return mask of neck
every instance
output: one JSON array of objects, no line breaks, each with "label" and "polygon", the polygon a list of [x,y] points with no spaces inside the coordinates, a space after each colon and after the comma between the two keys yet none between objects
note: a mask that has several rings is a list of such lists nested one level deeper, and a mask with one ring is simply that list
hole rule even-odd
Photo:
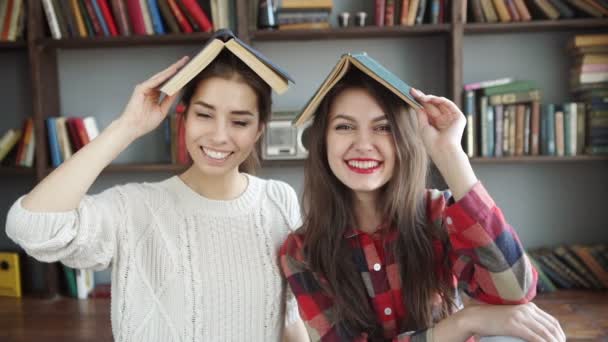
[{"label": "neck", "polygon": [[382,222],[383,219],[377,207],[377,202],[378,196],[377,192],[358,192],[354,194],[354,204],[353,202],[355,217],[357,221],[358,229],[367,233],[372,233],[376,231]]},{"label": "neck", "polygon": [[237,168],[225,174],[216,176],[211,176],[204,174],[193,164],[189,169],[179,176],[185,184],[200,195],[209,199],[216,200],[229,200],[237,198],[246,190],[248,183],[247,177],[243,174],[239,173]]}]

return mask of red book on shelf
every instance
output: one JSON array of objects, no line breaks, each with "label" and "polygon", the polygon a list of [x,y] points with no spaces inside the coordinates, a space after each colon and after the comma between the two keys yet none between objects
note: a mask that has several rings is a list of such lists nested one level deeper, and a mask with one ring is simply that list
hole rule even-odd
[{"label": "red book on shelf", "polygon": [[127,11],[129,15],[134,33],[138,35],[147,35],[142,11],[139,0],[127,0]]},{"label": "red book on shelf", "polygon": [[92,0],[84,0],[86,9],[88,15],[91,20],[96,36],[103,36],[104,34],[99,19],[96,14],[92,3]]},{"label": "red book on shelf", "polygon": [[79,117],[75,117],[77,118],[73,118],[73,122],[79,137],[79,140],[82,146],[87,145],[85,144],[89,143],[90,139],[86,130],[83,119]]},{"label": "red book on shelf", "polygon": [[192,27],[188,22],[184,15],[179,8],[175,0],[168,0],[168,4],[182,30],[182,32],[186,33],[190,33],[194,32]]},{"label": "red book on shelf", "polygon": [[66,122],[67,130],[68,128],[69,139],[73,148],[74,152],[75,152],[82,148],[83,145],[77,130],[77,128],[75,124],[75,118],[67,118]]},{"label": "red book on shelf", "polygon": [[383,27],[385,23],[384,24],[385,14],[386,0],[375,0],[375,25],[379,27]]},{"label": "red book on shelf", "polygon": [[14,5],[14,0],[7,0],[5,16],[4,20],[3,27],[0,27],[1,31],[2,29],[0,36],[0,40],[8,40],[8,34],[10,27],[11,19],[13,10],[11,9]]},{"label": "red book on shelf", "polygon": [[195,0],[181,0],[184,5],[199,25],[203,32],[209,32],[213,30],[213,27],[207,15]]},{"label": "red book on shelf", "polygon": [[111,36],[118,36],[118,31],[113,17],[110,10],[107,0],[98,0],[98,3],[105,21],[106,22]]}]

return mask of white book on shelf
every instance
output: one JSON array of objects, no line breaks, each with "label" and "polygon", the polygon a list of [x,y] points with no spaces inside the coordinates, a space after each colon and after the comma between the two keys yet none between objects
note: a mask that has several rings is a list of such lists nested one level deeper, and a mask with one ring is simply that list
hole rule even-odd
[{"label": "white book on shelf", "polygon": [[99,131],[98,126],[94,117],[90,116],[83,119],[84,126],[90,141],[91,141],[96,137],[99,135]]},{"label": "white book on shelf", "polygon": [[49,28],[54,39],[61,39],[62,37],[61,32],[56,14],[51,0],[42,0],[42,4],[46,15]]}]

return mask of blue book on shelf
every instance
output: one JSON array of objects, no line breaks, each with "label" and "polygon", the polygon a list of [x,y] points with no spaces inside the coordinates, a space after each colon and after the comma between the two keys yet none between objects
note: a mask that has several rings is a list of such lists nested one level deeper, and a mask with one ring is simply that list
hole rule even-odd
[{"label": "blue book on shelf", "polygon": [[487,126],[487,157],[494,157],[495,141],[495,114],[493,106],[488,106],[486,114]]},{"label": "blue book on shelf", "polygon": [[98,20],[102,28],[103,33],[104,31],[104,36],[110,36],[110,33],[106,22],[103,16],[103,14],[99,5],[98,0],[91,0],[91,2],[94,8],[95,13],[99,20]]},{"label": "blue book on shelf", "polygon": [[162,21],[161,18],[160,10],[158,6],[157,0],[147,0],[147,2],[153,26],[154,32],[157,34],[165,34],[166,32]]},{"label": "blue book on shelf", "polygon": [[56,127],[56,120],[53,116],[46,119],[49,147],[51,159],[52,167],[58,167],[62,163],[62,159],[59,144],[57,132]]}]

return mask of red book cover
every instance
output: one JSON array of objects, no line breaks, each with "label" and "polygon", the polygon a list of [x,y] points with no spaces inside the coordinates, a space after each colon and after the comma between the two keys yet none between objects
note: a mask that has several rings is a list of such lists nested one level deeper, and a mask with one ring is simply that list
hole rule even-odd
[{"label": "red book cover", "polygon": [[213,30],[213,27],[207,15],[195,0],[182,0],[184,5],[199,25],[203,32],[209,32]]},{"label": "red book cover", "polygon": [[127,0],[127,6],[129,17],[131,20],[132,27],[135,34],[140,35],[146,35],[145,25],[142,10],[140,6],[139,0]]},{"label": "red book cover", "polygon": [[375,0],[375,25],[379,27],[385,26],[384,25],[386,1],[387,0]]},{"label": "red book cover", "polygon": [[84,123],[82,118],[78,117],[73,119],[73,121],[80,139],[79,139],[81,143],[82,146],[86,145],[90,140],[87,132],[84,126]]},{"label": "red book cover", "polygon": [[75,118],[68,118],[66,121],[66,125],[68,130],[69,138],[74,152],[75,152],[82,148],[83,145],[81,141],[77,131],[77,127],[75,125]]},{"label": "red book cover", "polygon": [[5,20],[2,29],[0,36],[1,40],[8,40],[8,33],[9,31],[12,14],[13,11],[12,8],[14,4],[14,0],[6,0],[8,1],[6,7],[6,12],[4,20]]},{"label": "red book cover", "polygon": [[169,6],[182,30],[185,33],[192,33],[193,31],[192,27],[188,22],[179,8],[175,1],[176,0],[168,0]]},{"label": "red book cover", "polygon": [[110,9],[107,0],[98,0],[98,3],[105,21],[106,22],[111,36],[118,36],[118,31],[113,17],[110,11]]},{"label": "red book cover", "polygon": [[101,25],[97,16],[96,16],[94,8],[92,3],[91,0],[84,0],[86,9],[88,15],[91,20],[95,34],[98,36],[103,36],[104,34]]}]

